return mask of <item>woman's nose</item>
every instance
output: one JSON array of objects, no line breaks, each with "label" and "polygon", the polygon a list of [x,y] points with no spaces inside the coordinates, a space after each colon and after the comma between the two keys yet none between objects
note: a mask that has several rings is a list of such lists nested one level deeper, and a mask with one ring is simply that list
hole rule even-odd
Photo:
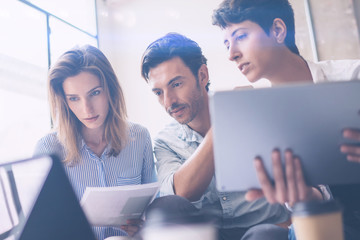
[{"label": "woman's nose", "polygon": [[86,100],[84,102],[84,110],[86,114],[91,114],[93,111],[93,106],[91,102],[92,101]]},{"label": "woman's nose", "polygon": [[236,45],[233,44],[229,46],[228,53],[228,59],[231,61],[235,61],[243,56],[242,55],[242,54],[240,50]]}]

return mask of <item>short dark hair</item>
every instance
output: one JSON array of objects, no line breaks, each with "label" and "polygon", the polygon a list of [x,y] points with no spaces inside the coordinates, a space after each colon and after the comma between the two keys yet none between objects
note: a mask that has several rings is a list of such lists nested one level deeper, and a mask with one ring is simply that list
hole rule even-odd
[{"label": "short dark hair", "polygon": [[[154,68],[160,64],[175,57],[180,57],[184,63],[191,71],[197,80],[198,71],[203,64],[207,65],[207,60],[203,54],[201,49],[199,45],[194,41],[181,34],[172,32],[173,33],[169,33],[150,44],[145,51],[142,57],[141,66],[141,73],[146,82],[149,80],[148,75],[151,68]],[[208,90],[209,82],[206,86],[206,90]]]},{"label": "short dark hair", "polygon": [[275,18],[279,18],[283,20],[287,28],[287,35],[285,39],[285,45],[295,54],[299,55],[299,51],[295,43],[295,34],[294,13],[291,5],[288,0],[224,0],[213,13],[212,20],[213,25],[216,25],[223,29],[224,29],[229,25],[233,23],[240,23],[247,20],[257,23],[269,35],[271,27]]}]

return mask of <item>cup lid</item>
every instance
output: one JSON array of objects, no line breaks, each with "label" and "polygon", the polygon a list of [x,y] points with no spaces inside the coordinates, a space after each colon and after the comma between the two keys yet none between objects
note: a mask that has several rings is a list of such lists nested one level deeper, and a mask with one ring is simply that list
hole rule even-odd
[{"label": "cup lid", "polygon": [[295,204],[293,208],[293,212],[292,215],[295,216],[303,216],[320,214],[329,213],[340,211],[342,210],[341,206],[337,201],[333,200],[328,200],[330,201],[318,201],[300,202]]}]

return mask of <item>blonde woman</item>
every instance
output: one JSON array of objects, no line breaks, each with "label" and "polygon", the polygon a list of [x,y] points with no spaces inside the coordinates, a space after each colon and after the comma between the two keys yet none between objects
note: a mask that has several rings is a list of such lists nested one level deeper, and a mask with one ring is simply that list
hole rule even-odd
[{"label": "blonde woman", "polygon": [[[151,139],[148,130],[142,126],[126,121],[127,115],[123,92],[111,64],[100,50],[94,47],[87,45],[82,47],[78,47],[64,53],[49,71],[48,78],[48,92],[54,131],[39,140],[35,150],[35,155],[53,153],[58,155],[63,161],[67,173],[79,200],[82,196],[86,187],[103,187],[133,184],[142,184],[156,181]],[[127,225],[117,228],[93,227],[94,233],[99,240],[112,236],[132,235],[138,230],[137,226]]]}]

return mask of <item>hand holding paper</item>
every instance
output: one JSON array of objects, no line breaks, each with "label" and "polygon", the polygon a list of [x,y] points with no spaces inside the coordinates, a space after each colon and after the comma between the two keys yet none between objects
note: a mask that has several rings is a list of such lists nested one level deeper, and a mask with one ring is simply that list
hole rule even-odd
[{"label": "hand holding paper", "polygon": [[95,187],[97,188],[87,187],[80,203],[91,225],[96,226],[111,226],[118,227],[121,225],[127,225],[126,221],[129,219],[141,219],[145,209],[152,201],[156,196],[159,190],[159,182],[139,185],[131,185],[111,187]]}]

